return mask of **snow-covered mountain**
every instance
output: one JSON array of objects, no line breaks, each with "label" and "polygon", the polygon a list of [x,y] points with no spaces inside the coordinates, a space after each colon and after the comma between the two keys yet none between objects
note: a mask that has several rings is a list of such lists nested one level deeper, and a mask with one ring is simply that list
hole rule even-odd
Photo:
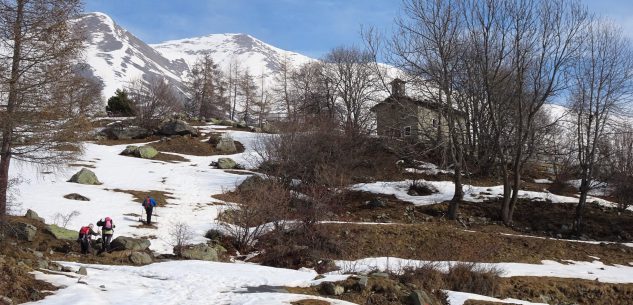
[{"label": "snow-covered mountain", "polygon": [[168,41],[158,44],[150,45],[171,61],[182,59],[190,66],[194,64],[200,56],[208,53],[224,72],[237,65],[242,70],[247,69],[254,76],[260,77],[263,73],[266,81],[270,82],[274,76],[281,68],[285,59],[294,67],[312,61],[309,57],[296,53],[280,49],[265,43],[247,34],[212,34],[207,36],[176,40]]},{"label": "snow-covered mountain", "polygon": [[169,41],[153,45],[148,45],[133,34],[115,23],[108,15],[101,13],[89,13],[73,21],[79,30],[86,34],[87,38],[85,55],[88,66],[88,74],[100,80],[104,86],[103,97],[112,96],[115,90],[123,87],[132,80],[140,78],[147,80],[157,76],[163,76],[180,89],[190,69],[200,55],[210,54],[213,59],[224,71],[228,71],[230,64],[237,64],[242,71],[247,70],[254,76],[258,77],[264,73],[265,86],[270,86],[275,75],[279,70],[283,61],[287,59],[291,65],[296,66],[314,60],[306,56],[274,47],[246,34],[216,34],[200,37]]},{"label": "snow-covered mountain", "polygon": [[104,87],[102,94],[106,97],[112,96],[115,90],[123,87],[126,83],[139,78],[147,80],[157,76],[164,77],[176,86],[181,86],[181,77],[189,68],[183,60],[168,60],[158,52],[128,31],[116,24],[108,15],[101,13],[89,13],[73,22],[79,31],[87,36],[85,55],[88,66],[87,72],[101,81]]}]

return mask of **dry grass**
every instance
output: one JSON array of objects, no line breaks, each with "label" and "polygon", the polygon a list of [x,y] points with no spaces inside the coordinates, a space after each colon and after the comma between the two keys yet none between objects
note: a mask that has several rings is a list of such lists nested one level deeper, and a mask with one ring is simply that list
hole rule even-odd
[{"label": "dry grass", "polygon": [[113,189],[105,189],[111,191],[130,194],[135,197],[134,201],[141,204],[147,195],[151,196],[157,203],[158,207],[162,207],[166,205],[166,199],[175,199],[171,195],[173,194],[166,192],[162,191],[152,190],[148,192],[144,191],[131,190]]},{"label": "dry grass", "polygon": [[125,145],[130,144],[128,145],[136,144],[152,142],[160,140],[160,136],[152,136],[142,139],[136,139],[120,140],[102,139],[104,140],[95,141],[96,144],[101,145],[110,146],[121,145]]},{"label": "dry grass", "polygon": [[182,162],[190,162],[190,160],[181,156],[172,154],[159,152],[160,153],[151,160],[155,160],[173,163]]},{"label": "dry grass", "polygon": [[294,301],[296,302],[291,302],[292,305],[328,305],[331,303],[322,300],[312,299],[303,299],[305,300]]}]

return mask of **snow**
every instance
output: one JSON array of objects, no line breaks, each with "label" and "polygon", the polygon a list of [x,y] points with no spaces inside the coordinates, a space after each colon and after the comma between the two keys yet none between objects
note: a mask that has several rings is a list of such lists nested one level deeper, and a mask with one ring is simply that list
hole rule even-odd
[{"label": "snow", "polygon": [[479,295],[470,293],[458,292],[445,290],[448,297],[448,301],[450,305],[462,305],[468,300],[474,300],[487,301],[491,302],[516,304],[525,305],[549,305],[546,303],[535,303],[514,299],[510,299],[512,298],[502,300],[500,299],[489,297]]},{"label": "snow", "polygon": [[[82,266],[87,268],[88,276],[82,276],[72,273],[61,275],[54,275],[37,272],[35,277],[65,288],[40,301],[26,304],[54,305],[63,304],[90,305],[143,304],[186,304],[190,305],[203,304],[230,304],[234,305],[249,304],[290,304],[290,302],[308,298],[326,300],[332,304],[341,305],[353,304],[348,302],[311,296],[285,293],[262,292],[261,286],[270,286],[305,287],[325,281],[335,281],[344,280],[348,276],[332,275],[320,280],[313,280],[318,274],[312,270],[294,270],[266,267],[256,265],[194,261],[171,261],[173,262],[157,263],[141,267],[123,266],[89,265],[61,262],[75,270]],[[260,292],[255,288],[260,286]]]},{"label": "snow", "polygon": [[[414,182],[422,182],[434,186],[439,192],[426,196],[414,196],[407,194],[409,187],[414,181],[412,180],[404,180],[406,181],[364,183],[353,185],[349,188],[352,190],[368,192],[378,194],[393,195],[400,200],[408,202],[417,205],[429,205],[451,200],[454,193],[454,184],[450,181],[431,181],[417,180]],[[493,186],[481,187],[469,185],[463,185],[464,200],[471,202],[482,202],[485,200],[502,197],[503,191],[503,186]],[[560,203],[577,202],[578,198],[556,195],[545,191],[541,192],[531,191],[519,191],[519,198],[528,198],[534,200],[548,200],[554,203]],[[615,206],[615,203],[602,199],[589,196],[587,200],[591,202],[595,201],[602,205]]]},{"label": "snow", "polygon": [[[495,268],[501,271],[501,277],[516,277],[520,276],[570,278],[578,279],[593,280],[605,283],[633,283],[633,267],[620,265],[606,265],[600,261],[586,262],[580,262],[568,260],[565,264],[553,261],[545,260],[538,264],[514,263],[477,263],[477,265],[486,268]],[[436,265],[440,270],[445,271],[453,264],[460,263],[453,261],[431,261],[412,260],[390,257],[380,257],[376,258],[368,258],[352,261],[346,261],[342,260],[336,261],[336,265],[340,267],[343,272],[367,272],[376,270],[397,272],[406,267],[415,267],[430,263]]]},{"label": "snow", "polygon": [[[118,155],[127,145],[108,146],[86,143],[84,147],[84,154],[78,163],[88,165],[103,184],[96,186],[83,185],[66,182],[80,167],[64,166],[53,171],[32,166],[15,161],[10,170],[11,177],[20,177],[24,182],[18,185],[17,201],[22,205],[14,214],[22,214],[28,209],[33,209],[49,223],[53,223],[57,214],[68,214],[75,210],[81,213],[68,223],[67,228],[72,229],[95,222],[107,216],[112,217],[116,225],[115,236],[154,237],[150,248],[159,253],[172,253],[170,233],[173,224],[184,223],[190,226],[195,236],[194,243],[205,242],[204,234],[210,229],[215,227],[214,222],[222,207],[210,204],[217,201],[210,196],[234,189],[249,175],[237,175],[209,167],[210,162],[224,156],[201,157],[184,155],[190,162],[170,163]],[[131,216],[131,214],[141,215],[143,211],[140,205],[134,201],[132,195],[115,191],[116,189],[123,190],[148,191],[155,190],[167,192],[175,199],[168,199],[165,207],[155,209],[157,228],[137,228],[139,216]],[[236,131],[226,131],[235,139],[242,142],[247,148],[246,152],[228,156],[249,168],[257,165],[256,151],[252,150],[259,138],[258,134]],[[92,199],[87,202],[66,199],[62,196],[71,193],[78,193]]]}]

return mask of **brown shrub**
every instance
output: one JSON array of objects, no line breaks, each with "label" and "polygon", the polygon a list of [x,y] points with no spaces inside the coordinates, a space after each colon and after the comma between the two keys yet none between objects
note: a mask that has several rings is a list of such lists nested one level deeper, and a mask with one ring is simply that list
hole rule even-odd
[{"label": "brown shrub", "polygon": [[399,276],[400,282],[406,284],[413,284],[428,291],[443,290],[449,290],[473,293],[483,295],[493,295],[499,291],[500,283],[500,270],[493,267],[486,267],[473,263],[458,263],[450,265],[447,272],[440,271],[437,264],[433,263],[428,263],[413,267],[405,268]]}]

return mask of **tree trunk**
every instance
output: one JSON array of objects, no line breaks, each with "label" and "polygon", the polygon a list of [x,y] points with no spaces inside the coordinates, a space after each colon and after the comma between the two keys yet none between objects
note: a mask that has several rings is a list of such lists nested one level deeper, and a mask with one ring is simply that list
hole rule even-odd
[{"label": "tree trunk", "polygon": [[575,210],[575,218],[573,226],[574,233],[578,236],[582,235],[583,227],[583,219],[584,207],[585,207],[589,189],[589,179],[587,179],[585,174],[581,181],[580,192],[580,198]]},{"label": "tree trunk", "polygon": [[502,171],[503,179],[503,195],[501,211],[501,218],[504,224],[509,226],[511,223],[510,215],[511,189],[510,180],[507,171],[504,166]]},{"label": "tree trunk", "polygon": [[453,220],[457,219],[457,211],[460,203],[463,199],[463,194],[464,196],[463,190],[461,172],[462,174],[461,166],[460,162],[455,164],[453,183],[454,181],[455,190],[454,195],[450,202],[449,206],[448,215],[448,219]]},{"label": "tree trunk", "polygon": [[9,176],[9,168],[11,156],[10,145],[11,138],[11,134],[5,130],[3,133],[3,137],[2,146],[0,153],[0,222],[3,222],[4,217],[7,213],[7,200]]}]

